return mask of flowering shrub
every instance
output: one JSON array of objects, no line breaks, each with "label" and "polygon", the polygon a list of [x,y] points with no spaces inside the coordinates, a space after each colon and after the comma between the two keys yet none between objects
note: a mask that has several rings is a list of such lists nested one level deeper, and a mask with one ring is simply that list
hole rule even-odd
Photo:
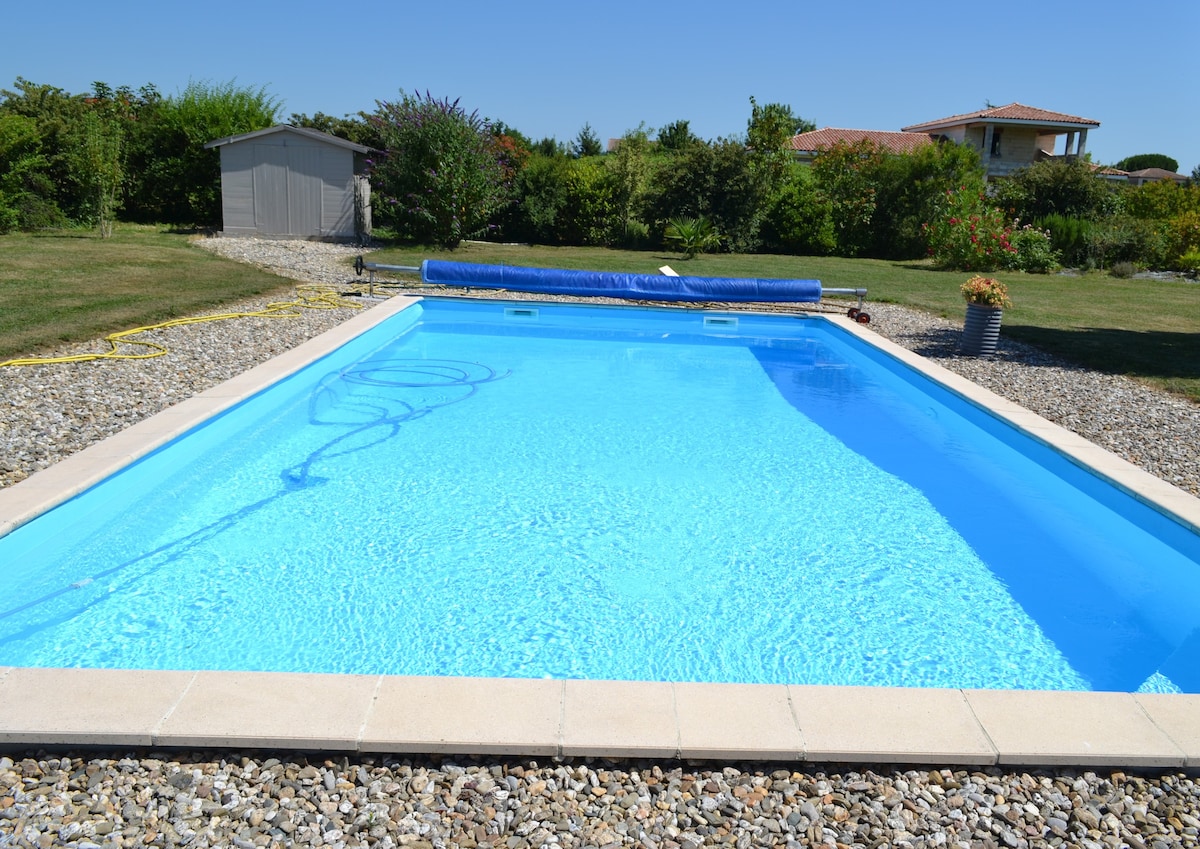
[{"label": "flowering shrub", "polygon": [[1011,301],[1008,296],[1006,286],[996,279],[977,275],[968,279],[959,289],[968,304],[973,304],[1003,308],[1011,306]]},{"label": "flowering shrub", "polygon": [[1009,221],[1001,210],[989,204],[983,193],[961,187],[957,190],[947,190],[944,208],[939,217],[922,227],[928,241],[928,254],[942,267],[973,271],[990,271],[1002,269],[1044,273],[1058,266],[1058,254],[1053,250],[1048,232],[1029,225],[1020,226],[1018,221]]},{"label": "flowering shrub", "polygon": [[518,147],[505,141],[508,137],[494,135],[488,122],[460,107],[458,101],[438,100],[427,94],[406,95],[397,103],[378,102],[378,111],[369,118],[385,148],[385,153],[374,160],[370,174],[378,196],[376,208],[384,222],[392,223],[403,237],[422,243],[454,248],[464,239],[485,231],[492,217],[508,202],[509,185],[517,165],[511,161]]},{"label": "flowering shrub", "polygon": [[1003,268],[1034,273],[1046,273],[1059,267],[1060,253],[1053,249],[1051,236],[1048,231],[1027,224],[1020,227],[1016,226],[1018,222],[1014,222],[1014,226],[1009,235],[1009,243],[1013,250],[1004,256]]},{"label": "flowering shrub", "polygon": [[922,228],[928,240],[928,253],[940,266],[965,270],[991,271],[1006,266],[1005,255],[1017,253],[1010,241],[1011,228],[1006,222],[1000,210],[988,205],[984,194],[961,188],[957,190],[947,190],[945,206],[940,216],[932,222],[924,224]]}]

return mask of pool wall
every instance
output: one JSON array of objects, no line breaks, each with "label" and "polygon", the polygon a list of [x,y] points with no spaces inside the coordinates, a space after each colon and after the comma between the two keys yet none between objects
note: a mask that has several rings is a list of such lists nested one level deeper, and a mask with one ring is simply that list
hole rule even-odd
[{"label": "pool wall", "polygon": [[[783,760],[827,762],[1114,766],[1200,768],[1200,695],[711,684],[117,670],[0,668],[0,742],[13,746],[205,746],[347,751]],[[81,492],[124,466],[327,354],[418,300],[395,297],[284,355],[173,407],[0,492],[0,534],[6,533]],[[1184,526],[1200,532],[1200,501],[1077,436],[839,317],[822,316],[849,334],[1012,425]]]}]

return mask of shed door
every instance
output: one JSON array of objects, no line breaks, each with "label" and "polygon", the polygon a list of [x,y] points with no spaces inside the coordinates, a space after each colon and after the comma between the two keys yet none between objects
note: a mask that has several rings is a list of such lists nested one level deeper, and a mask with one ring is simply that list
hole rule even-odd
[{"label": "shed door", "polygon": [[254,153],[254,197],[255,229],[262,235],[319,236],[321,225],[321,186],[319,172],[319,152],[313,148],[272,145],[256,145]]},{"label": "shed door", "polygon": [[290,233],[294,235],[321,236],[322,198],[320,168],[320,151],[312,147],[289,147],[289,167]]}]

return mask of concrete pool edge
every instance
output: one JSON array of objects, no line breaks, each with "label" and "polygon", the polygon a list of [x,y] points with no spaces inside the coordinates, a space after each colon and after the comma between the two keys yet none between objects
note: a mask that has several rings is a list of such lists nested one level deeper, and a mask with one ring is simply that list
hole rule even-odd
[{"label": "concrete pool edge", "polygon": [[[1200,695],[908,689],[774,685],[730,685],[199,672],[167,672],[7,668],[0,670],[0,744],[7,746],[73,746],[196,747],[513,755],[645,757],[825,762],[1106,766],[1192,768],[1200,766]],[[119,468],[326,354],[418,300],[395,297],[281,356],[98,443],[0,493],[0,536],[67,500]],[[1200,501],[1085,440],[840,317],[822,316],[1097,472],[1136,497],[1200,530]]]},{"label": "concrete pool edge", "polygon": [[253,749],[370,753],[612,758],[1031,767],[1051,766],[1189,769],[1200,767],[1200,697],[1103,693],[639,682],[244,673],[0,668],[0,747],[183,748]]}]

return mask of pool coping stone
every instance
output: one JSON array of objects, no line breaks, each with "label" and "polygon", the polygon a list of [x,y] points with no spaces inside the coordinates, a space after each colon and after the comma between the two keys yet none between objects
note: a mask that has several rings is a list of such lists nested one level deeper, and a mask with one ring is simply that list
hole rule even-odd
[{"label": "pool coping stone", "polygon": [[1031,767],[1056,766],[1184,769],[1200,767],[1200,696],[1148,694],[606,681],[419,677],[298,673],[56,669],[0,667],[0,746],[8,750],[30,746],[254,749],[341,752],[665,759]]},{"label": "pool coping stone", "polygon": [[[1200,768],[1200,695],[464,678],[240,672],[0,668],[0,743],[9,749],[22,746],[263,748],[280,750],[783,761],[1039,766]],[[147,419],[0,492],[0,535],[13,530],[206,420],[332,351],[420,299],[401,296],[382,302],[291,351]],[[1200,532],[1200,501],[1163,480],[841,316],[821,316],[1102,475],[1121,488]]]}]

